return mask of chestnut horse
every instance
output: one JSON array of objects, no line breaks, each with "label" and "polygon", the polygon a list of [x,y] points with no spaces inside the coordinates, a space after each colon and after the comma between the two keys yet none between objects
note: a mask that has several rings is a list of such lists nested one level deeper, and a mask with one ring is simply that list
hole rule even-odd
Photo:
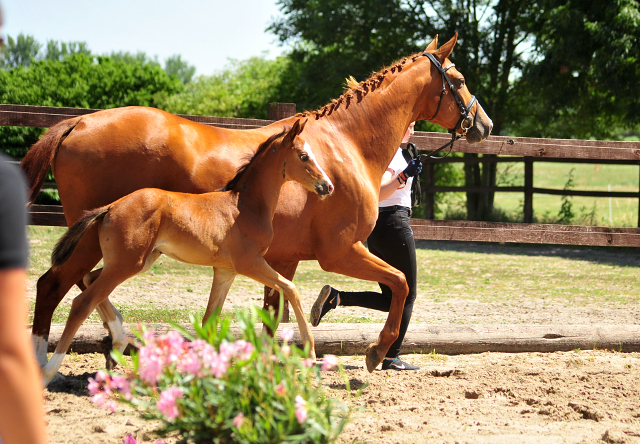
[{"label": "chestnut horse", "polygon": [[[106,300],[115,287],[129,278],[149,269],[162,253],[185,263],[212,266],[216,275],[228,284],[219,295],[219,299],[208,301],[205,320],[216,310],[222,307],[231,283],[238,273],[254,279],[283,293],[286,300],[290,301],[298,322],[302,341],[310,344],[310,357],[315,360],[314,341],[301,305],[301,298],[294,284],[273,270],[263,258],[273,237],[272,222],[282,185],[291,179],[322,198],[333,193],[333,185],[316,161],[310,146],[297,136],[305,125],[296,121],[290,130],[274,135],[261,145],[250,164],[234,181],[235,186],[231,191],[200,194],[180,193],[151,188],[136,191],[111,204],[86,213],[58,242],[52,254],[52,264],[59,267],[74,254],[74,248],[85,235],[93,237],[99,242],[104,260],[104,267],[86,275],[83,281],[88,288],[74,299],[64,331],[53,355],[43,370],[43,378],[46,385],[55,376],[78,328],[100,302]],[[123,326],[119,321],[110,325],[114,346],[122,352],[127,345]]]},{"label": "chestnut horse", "polygon": [[[320,162],[337,189],[330,201],[321,201],[302,187],[290,181],[283,188],[273,221],[274,237],[265,258],[273,268],[291,281],[299,261],[316,259],[324,270],[385,284],[392,290],[392,302],[387,320],[377,342],[370,346],[366,355],[367,368],[371,371],[379,364],[396,338],[408,288],[403,274],[368,252],[363,243],[371,232],[377,219],[379,189],[382,176],[397,149],[409,122],[426,119],[465,136],[468,143],[479,143],[489,136],[493,124],[477,101],[473,101],[462,76],[448,59],[457,41],[457,35],[437,49],[437,37],[421,52],[405,58],[373,75],[319,110],[303,114],[311,118],[304,131],[304,139],[313,146]],[[125,108],[102,111],[62,122],[49,130],[25,157],[22,165],[32,185],[31,199],[36,195],[51,163],[68,225],[72,224],[81,217],[83,211],[105,205],[139,188],[150,187],[193,193],[207,192],[223,187],[241,164],[239,158],[278,130],[283,123],[291,123],[297,116],[259,129],[241,131],[207,127],[151,108]],[[60,266],[54,266],[38,280],[36,306],[32,331],[39,361],[44,365],[52,313],[69,289],[97,264],[101,256],[99,245],[93,236],[87,236],[77,245],[78,254]],[[115,310],[106,300],[101,310],[113,318]],[[469,108],[461,128],[460,100]],[[214,276],[212,296],[220,285]],[[445,90],[443,65],[450,87]]]}]

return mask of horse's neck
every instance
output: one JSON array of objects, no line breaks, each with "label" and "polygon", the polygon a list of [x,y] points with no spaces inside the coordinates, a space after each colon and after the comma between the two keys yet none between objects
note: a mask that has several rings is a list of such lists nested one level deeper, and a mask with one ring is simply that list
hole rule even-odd
[{"label": "horse's neck", "polygon": [[254,213],[254,217],[257,215],[267,216],[270,222],[273,219],[280,192],[285,181],[284,174],[284,150],[287,148],[278,148],[276,152],[272,152],[270,147],[265,152],[261,153],[252,161],[235,188],[238,194],[238,206],[241,211],[249,209]]},{"label": "horse's neck", "polygon": [[352,141],[351,153],[362,158],[369,167],[382,174],[389,164],[402,140],[404,134],[409,124],[417,119],[420,113],[418,103],[424,92],[424,76],[420,74],[420,69],[425,67],[415,66],[405,72],[387,75],[381,88],[365,94],[359,104],[354,99],[347,108],[344,104],[330,115],[321,118],[317,121],[319,132],[330,130],[337,131],[344,135],[344,139]]}]

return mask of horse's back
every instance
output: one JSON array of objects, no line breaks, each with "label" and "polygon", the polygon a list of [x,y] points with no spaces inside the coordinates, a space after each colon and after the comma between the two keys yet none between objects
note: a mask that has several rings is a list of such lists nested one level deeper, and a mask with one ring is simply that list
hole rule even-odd
[{"label": "horse's back", "polygon": [[238,169],[255,150],[268,131],[236,130],[212,127],[194,122],[157,109],[145,107],[128,107],[100,111],[83,117],[76,127],[63,142],[52,165],[67,220],[73,222],[86,210],[109,204],[119,198],[141,188],[154,188],[193,193],[207,192],[222,188],[233,178]]}]

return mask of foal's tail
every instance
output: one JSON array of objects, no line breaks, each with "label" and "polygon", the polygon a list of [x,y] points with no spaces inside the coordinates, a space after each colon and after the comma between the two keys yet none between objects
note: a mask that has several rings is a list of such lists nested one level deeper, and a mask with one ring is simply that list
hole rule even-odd
[{"label": "foal's tail", "polygon": [[110,209],[110,206],[106,206],[85,213],[58,241],[55,246],[52,253],[52,266],[58,266],[66,262],[73,252],[78,243],[82,238],[87,230],[96,222],[103,219]]},{"label": "foal's tail", "polygon": [[61,122],[52,127],[43,135],[41,139],[32,146],[21,162],[21,167],[27,178],[30,187],[29,194],[29,204],[33,203],[41,188],[49,168],[62,142],[76,126],[83,117],[79,116]]}]

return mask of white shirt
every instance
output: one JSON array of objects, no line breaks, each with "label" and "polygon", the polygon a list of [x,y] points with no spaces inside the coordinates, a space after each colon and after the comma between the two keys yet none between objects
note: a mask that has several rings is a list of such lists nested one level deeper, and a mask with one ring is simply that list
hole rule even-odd
[{"label": "white shirt", "polygon": [[[398,181],[398,187],[391,196],[379,202],[379,207],[385,207],[397,205],[403,206],[411,208],[411,188],[413,177],[409,177],[406,184],[400,185]],[[391,162],[387,168],[393,170],[392,174],[395,175],[405,169],[408,165],[402,154],[402,149],[399,147]]]}]

